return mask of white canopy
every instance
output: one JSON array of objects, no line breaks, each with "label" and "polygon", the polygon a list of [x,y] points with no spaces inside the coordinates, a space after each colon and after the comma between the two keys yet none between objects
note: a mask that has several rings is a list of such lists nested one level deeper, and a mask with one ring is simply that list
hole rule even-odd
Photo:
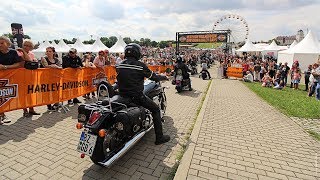
[{"label": "white canopy", "polygon": [[294,41],[290,46],[289,48],[291,48],[298,44],[298,43],[295,39]]},{"label": "white canopy", "polygon": [[76,41],[73,45],[71,46],[77,50],[77,52],[88,52],[88,49],[87,48],[78,37]]},{"label": "white canopy", "polygon": [[33,50],[33,52],[42,52],[40,53],[46,52],[46,48],[52,46],[49,42],[50,41],[46,40],[42,43],[41,43],[37,49]]},{"label": "white canopy", "polygon": [[262,50],[259,49],[255,46],[254,46],[252,42],[248,39],[246,42],[240,49],[236,50],[236,52],[258,52]]},{"label": "white canopy", "polygon": [[[278,46],[275,42],[274,39],[270,44],[269,46],[265,47],[264,51],[274,51],[283,50],[283,48]],[[287,49],[286,47],[285,49]]]},{"label": "white canopy", "polygon": [[61,39],[58,44],[58,48],[55,50],[58,52],[68,52],[70,50],[70,46],[67,45],[63,40],[64,39]]},{"label": "white canopy", "polygon": [[99,37],[98,36],[95,42],[94,42],[92,46],[87,50],[90,52],[98,52],[102,50],[106,50],[106,49],[108,50],[109,48],[102,43]]},{"label": "white canopy", "polygon": [[306,69],[308,65],[317,62],[320,52],[320,44],[317,37],[315,35],[312,31],[309,31],[308,33],[302,41],[296,45],[285,51],[280,51],[279,54],[279,62],[283,63],[287,62],[289,66],[292,66],[293,62],[298,59],[301,70],[305,70]]},{"label": "white canopy", "polygon": [[127,44],[124,42],[122,37],[120,35],[116,43],[111,47],[109,51],[112,53],[122,53],[124,52],[124,48],[125,48]]},{"label": "white canopy", "polygon": [[56,41],[52,41],[51,46],[55,47],[53,48],[58,48],[58,45],[54,42]]}]

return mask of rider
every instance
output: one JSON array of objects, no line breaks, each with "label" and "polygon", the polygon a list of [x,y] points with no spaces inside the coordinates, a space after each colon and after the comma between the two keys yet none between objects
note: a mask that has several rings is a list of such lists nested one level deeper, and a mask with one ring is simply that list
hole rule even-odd
[{"label": "rider", "polygon": [[144,78],[148,78],[155,81],[167,80],[167,76],[159,76],[152,72],[144,63],[139,61],[142,56],[141,51],[142,49],[140,45],[134,43],[130,43],[124,48],[125,54],[125,60],[120,63],[117,67],[117,81],[119,88],[119,95],[128,98],[135,104],[142,106],[147,109],[151,111],[153,116],[154,127],[156,138],[155,144],[157,145],[168,142],[170,140],[170,136],[166,135],[163,135],[161,118],[160,114],[160,110],[157,104],[148,97],[143,94],[144,84]]},{"label": "rider", "polygon": [[[174,67],[174,71],[176,75],[179,68],[180,70],[181,68],[183,79],[190,79],[190,77],[188,76],[190,76],[188,72],[190,72],[191,71],[185,63],[184,65],[184,63],[181,56],[178,56],[177,58],[176,65]],[[189,87],[191,90],[191,80],[189,80]]]},{"label": "rider", "polygon": [[201,65],[202,71],[201,69],[201,74],[203,72],[207,73],[207,74],[210,80],[211,78],[211,76],[208,70],[208,65],[207,67],[208,63],[206,61],[202,61]]}]

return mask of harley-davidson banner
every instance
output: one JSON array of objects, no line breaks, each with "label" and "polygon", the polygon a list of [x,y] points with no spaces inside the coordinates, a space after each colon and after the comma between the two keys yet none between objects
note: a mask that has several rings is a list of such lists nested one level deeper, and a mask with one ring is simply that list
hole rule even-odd
[{"label": "harley-davidson banner", "polygon": [[[112,84],[116,81],[116,69],[112,66],[102,68],[89,68],[75,69],[71,68],[61,69],[53,69],[40,68],[36,70],[28,70],[23,68],[6,70],[0,70],[0,113],[29,107],[44,105],[65,101],[73,98],[78,97],[96,90],[96,85],[102,81],[107,80]],[[172,68],[172,66],[148,66],[151,70],[163,73],[168,68]]]},{"label": "harley-davidson banner", "polygon": [[179,39],[178,39],[180,43],[202,43],[223,42],[227,42],[227,33],[201,33],[199,34],[179,34]]}]

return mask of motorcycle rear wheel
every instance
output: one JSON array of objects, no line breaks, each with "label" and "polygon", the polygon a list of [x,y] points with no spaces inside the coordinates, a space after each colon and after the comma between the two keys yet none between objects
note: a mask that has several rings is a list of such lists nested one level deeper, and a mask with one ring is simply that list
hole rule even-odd
[{"label": "motorcycle rear wheel", "polygon": [[103,140],[104,142],[103,138],[99,137],[98,136],[97,141],[95,147],[95,148],[91,157],[90,158],[94,164],[104,167],[98,162],[103,162],[105,160],[105,156],[103,150]]}]

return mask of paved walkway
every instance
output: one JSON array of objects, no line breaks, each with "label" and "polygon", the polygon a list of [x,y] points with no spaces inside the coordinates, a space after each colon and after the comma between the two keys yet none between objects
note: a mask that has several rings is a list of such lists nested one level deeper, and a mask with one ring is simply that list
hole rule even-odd
[{"label": "paved walkway", "polygon": [[82,159],[76,149],[80,134],[80,131],[75,128],[77,113],[77,106],[70,107],[71,111],[66,114],[57,112],[51,113],[46,113],[46,106],[36,107],[36,111],[43,113],[40,117],[22,118],[22,110],[6,113],[13,121],[7,125],[0,126],[0,180],[5,179],[93,179],[167,179],[175,162],[176,156],[181,147],[180,143],[184,143],[184,137],[194,119],[198,106],[208,82],[195,77],[192,79],[194,91],[187,91],[177,95],[173,85],[168,82],[165,84],[171,88],[167,90],[168,106],[165,127],[165,132],[171,136],[172,140],[164,145],[155,146],[154,143],[155,138],[153,129],[119,161],[111,169],[102,168],[93,164],[88,156]]},{"label": "paved walkway", "polygon": [[214,79],[211,86],[206,100],[200,114],[191,137],[191,142],[183,158],[175,177],[175,179],[208,179],[212,180],[217,179],[282,179],[286,180],[290,179],[320,179],[320,143],[311,137],[298,125],[293,121],[269,105],[252,92],[241,82],[237,80],[224,80]]}]

